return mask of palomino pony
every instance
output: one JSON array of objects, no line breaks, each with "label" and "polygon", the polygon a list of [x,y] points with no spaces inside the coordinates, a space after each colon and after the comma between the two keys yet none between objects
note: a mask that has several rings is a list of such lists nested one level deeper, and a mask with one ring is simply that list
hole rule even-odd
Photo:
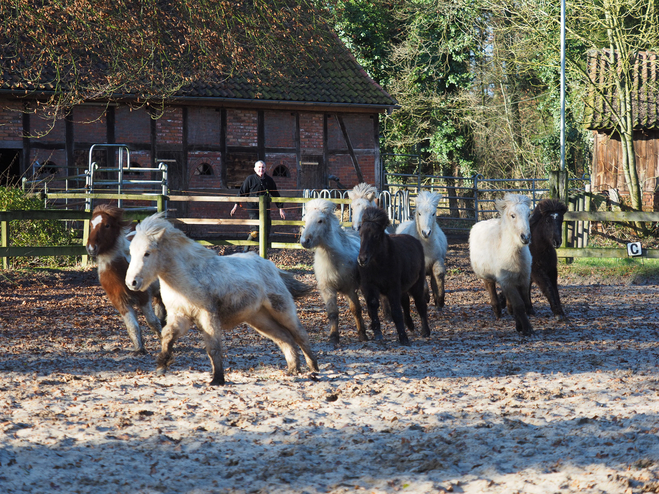
[{"label": "palomino pony", "polygon": [[162,297],[168,313],[166,325],[162,333],[162,350],[157,360],[157,375],[163,375],[171,362],[173,344],[195,323],[201,332],[212,367],[212,385],[225,384],[222,355],[222,331],[243,322],[248,323],[258,332],[274,341],[284,353],[290,375],[300,371],[300,363],[296,343],[301,348],[310,371],[318,371],[317,361],[311,349],[308,335],[298,320],[294,298],[308,294],[311,287],[295,279],[293,275],[277,268],[273,263],[253,253],[236,254],[224,257],[220,256],[189,238],[165,219],[162,212],[147,218],[137,226],[130,248],[131,260],[126,277],[126,284],[131,290],[141,291],[159,279]]},{"label": "palomino pony", "polygon": [[360,183],[348,192],[348,196],[351,201],[352,217],[352,226],[355,231],[359,231],[362,222],[362,218],[364,211],[367,207],[377,207],[375,200],[377,193],[377,189],[372,185],[365,183]]},{"label": "palomino pony", "polygon": [[490,296],[491,305],[498,320],[501,316],[501,306],[496,291],[496,282],[500,285],[515,318],[517,331],[529,336],[533,331],[527,316],[527,310],[531,311],[529,288],[531,277],[531,254],[529,248],[531,233],[529,224],[530,198],[521,195],[506,194],[503,200],[497,199],[495,205],[501,216],[476,223],[472,228],[469,237],[470,259],[475,275],[483,280],[486,289]]},{"label": "palomino pony", "polygon": [[405,324],[412,332],[414,327],[410,312],[409,295],[413,297],[422,322],[422,335],[426,337],[430,335],[427,314],[425,266],[423,247],[417,239],[409,235],[386,234],[385,230],[389,223],[389,219],[385,211],[374,207],[367,207],[364,212],[360,229],[361,245],[358,258],[358,262],[362,291],[365,297],[375,339],[382,339],[378,309],[381,294],[386,296],[391,310],[391,316],[397,328],[400,345],[409,345],[409,340],[405,331]]},{"label": "palomino pony", "polygon": [[339,314],[337,303],[337,293],[341,293],[348,298],[350,310],[356,320],[359,341],[368,341],[365,330],[358,293],[359,285],[359,274],[357,266],[357,258],[359,253],[360,241],[359,237],[352,233],[348,233],[341,227],[338,219],[334,213],[336,205],[330,201],[322,199],[314,199],[306,204],[303,228],[300,239],[300,244],[306,249],[315,249],[314,270],[321,296],[325,304],[330,326],[329,335],[329,341],[334,344],[339,344],[339,332],[338,328]]},{"label": "palomino pony", "polygon": [[124,322],[134,347],[134,352],[140,354],[145,353],[144,345],[135,307],[139,307],[145,317],[148,326],[160,337],[161,329],[166,317],[166,312],[160,296],[159,285],[157,281],[143,292],[133,292],[126,287],[125,278],[130,259],[129,252],[129,242],[126,237],[129,221],[123,218],[124,210],[104,203],[94,209],[90,223],[90,232],[86,247],[88,254],[96,259],[98,267],[98,274],[100,282],[112,304],[119,312]]},{"label": "palomino pony", "polygon": [[417,195],[414,219],[400,224],[395,233],[412,235],[420,241],[423,247],[425,258],[426,274],[430,276],[435,305],[439,311],[444,307],[445,299],[445,258],[448,246],[447,240],[445,235],[437,223],[436,216],[437,207],[443,195],[435,192],[422,191]]}]

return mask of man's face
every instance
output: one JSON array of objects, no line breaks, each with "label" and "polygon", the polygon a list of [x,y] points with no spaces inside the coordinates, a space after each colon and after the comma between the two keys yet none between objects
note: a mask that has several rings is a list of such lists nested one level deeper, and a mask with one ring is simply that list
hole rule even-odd
[{"label": "man's face", "polygon": [[262,163],[256,163],[254,167],[254,170],[256,174],[260,177],[262,177],[264,174],[266,170],[266,166]]}]

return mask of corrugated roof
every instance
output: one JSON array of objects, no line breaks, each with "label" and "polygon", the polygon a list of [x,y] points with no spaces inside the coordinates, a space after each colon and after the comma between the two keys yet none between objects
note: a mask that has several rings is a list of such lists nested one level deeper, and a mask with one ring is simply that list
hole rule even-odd
[{"label": "corrugated roof", "polygon": [[[162,66],[161,73],[153,72],[145,78],[141,75],[132,83],[115,86],[121,87],[120,94],[88,89],[103,87],[103,83],[117,78],[117,74],[110,72],[118,66],[110,60],[118,52],[107,48],[102,41],[107,34],[92,30],[99,28],[94,24],[82,24],[91,26],[92,32],[83,33],[81,37],[91,40],[88,44],[70,44],[65,40],[61,50],[70,50],[76,60],[75,71],[65,72],[61,60],[58,65],[42,55],[37,43],[45,41],[33,33],[37,29],[34,19],[25,22],[25,33],[21,33],[21,39],[34,40],[35,46],[26,50],[16,43],[17,36],[0,33],[0,90],[21,94],[59,92],[79,93],[90,99],[110,100],[129,97],[156,98],[165,95],[167,99],[186,98],[232,99],[262,102],[285,102],[304,104],[360,105],[373,106],[383,109],[397,105],[396,101],[366,73],[345,46],[326,24],[314,17],[314,27],[286,24],[285,28],[297,34],[291,47],[273,49],[275,59],[259,64],[258,56],[263,57],[263,51],[250,63],[250,48],[241,49],[241,63],[233,63],[237,45],[226,43],[210,30],[209,40],[204,40],[206,49],[212,41],[213,55],[222,62],[215,64],[206,64],[201,71],[196,69],[192,60],[188,69],[179,52],[170,57],[175,63]],[[162,43],[165,52],[158,57],[158,62],[169,59],[167,50],[177,51],[187,35],[189,50],[190,30],[186,20],[174,19],[169,11],[162,21],[167,23],[166,36]],[[289,43],[291,38],[281,37],[281,31],[273,34],[263,30],[263,47],[270,43]],[[162,81],[172,80],[185,81],[174,90],[165,90]],[[169,0],[166,7],[174,12],[185,2]],[[18,16],[11,28],[24,28]],[[52,24],[49,29],[65,29],[61,24]],[[39,58],[43,61],[36,71],[34,61]],[[130,78],[125,69],[118,77]],[[167,32],[167,29],[180,29],[180,32]],[[144,25],[145,32],[149,33],[150,26]],[[141,27],[135,24],[134,28],[138,33]],[[304,15],[299,15],[300,23],[304,21]],[[192,17],[190,22],[200,22]]]},{"label": "corrugated roof", "polygon": [[[588,53],[588,71],[590,78],[598,85],[600,95],[592,89],[588,98],[586,128],[593,130],[613,130],[616,126],[611,106],[606,102],[610,100],[613,104],[613,110],[617,111],[619,107],[614,82],[609,76],[611,72],[612,61],[611,50],[593,50]],[[659,61],[656,53],[650,52],[639,52],[635,60],[632,71],[633,77],[632,105],[635,130],[659,128],[659,87],[657,79],[657,65]],[[616,52],[615,57],[615,65],[620,63]]]}]

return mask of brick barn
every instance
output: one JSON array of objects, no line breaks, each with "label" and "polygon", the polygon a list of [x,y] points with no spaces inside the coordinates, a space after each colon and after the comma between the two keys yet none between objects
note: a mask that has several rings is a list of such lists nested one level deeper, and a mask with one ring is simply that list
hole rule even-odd
[{"label": "brick barn", "polygon": [[[288,70],[271,79],[239,72],[210,74],[168,95],[163,104],[155,104],[134,94],[110,95],[76,104],[53,119],[40,103],[53,94],[47,83],[40,84],[22,79],[20,71],[13,71],[0,55],[0,171],[5,182],[31,176],[36,170],[61,176],[82,173],[87,169],[89,148],[95,143],[125,143],[131,151],[131,165],[153,167],[162,160],[168,160],[170,194],[233,194],[259,159],[265,160],[283,195],[300,195],[303,188],[336,187],[335,177],[347,188],[364,181],[381,186],[379,139],[379,115],[395,107],[393,98],[368,76],[335,34],[322,47],[314,46],[311,60],[305,60],[305,71]],[[178,215],[216,217],[225,216],[224,204],[211,206],[196,204],[179,207]],[[93,158],[103,165],[116,160],[110,153],[100,152]],[[297,60],[280,60],[281,64],[295,68]]]}]

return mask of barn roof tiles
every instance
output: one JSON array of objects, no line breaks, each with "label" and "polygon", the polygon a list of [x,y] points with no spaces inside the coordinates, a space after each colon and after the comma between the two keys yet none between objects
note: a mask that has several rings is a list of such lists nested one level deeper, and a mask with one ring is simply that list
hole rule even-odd
[{"label": "barn roof tiles", "polygon": [[[611,71],[611,50],[593,50],[588,53],[588,72],[591,79],[598,86],[598,91],[591,90],[587,103],[586,125],[587,129],[609,131],[616,128],[616,124],[613,114],[613,110],[617,111],[619,106],[613,81],[608,77]],[[659,61],[657,54],[652,52],[640,52],[637,56],[632,70],[633,78],[632,105],[635,130],[650,129],[659,129],[659,86],[657,78],[657,65]],[[607,102],[613,101],[613,109]],[[620,63],[616,53],[615,62]]]}]

